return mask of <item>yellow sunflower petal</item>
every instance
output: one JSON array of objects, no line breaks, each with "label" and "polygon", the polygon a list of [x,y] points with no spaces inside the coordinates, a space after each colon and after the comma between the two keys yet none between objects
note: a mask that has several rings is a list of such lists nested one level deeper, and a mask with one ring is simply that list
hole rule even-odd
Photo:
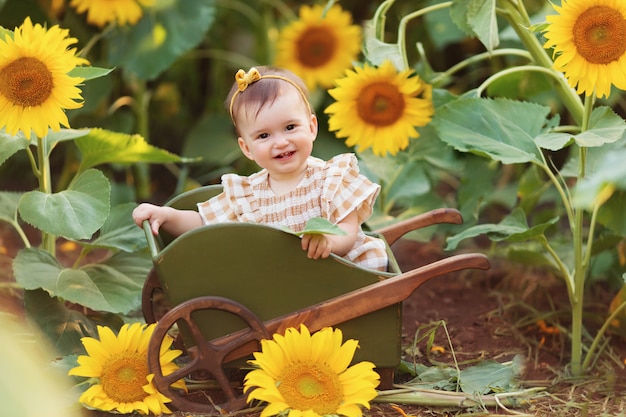
[{"label": "yellow sunflower petal", "polygon": [[351,361],[358,346],[358,342],[354,339],[350,339],[333,352],[333,355],[329,358],[328,363],[335,372],[339,374],[345,371],[349,365]]},{"label": "yellow sunflower petal", "polygon": [[21,26],[16,28],[12,37],[7,36],[0,41],[0,123],[0,128],[5,127],[8,133],[14,135],[20,130],[29,138],[32,130],[39,137],[45,136],[50,128],[57,131],[63,126],[70,127],[64,110],[81,107],[82,103],[81,90],[77,87],[84,79],[67,75],[75,66],[85,64],[85,60],[74,55],[75,50],[68,47],[78,41],[74,38],[68,38],[69,31],[62,30],[56,25],[47,30],[39,24],[34,25],[28,16]]},{"label": "yellow sunflower petal", "polygon": [[310,359],[313,341],[311,335],[307,327],[302,324],[299,331],[294,328],[291,328],[286,331],[290,333],[290,335],[285,337],[285,348],[284,348],[288,361],[295,362],[302,362]]},{"label": "yellow sunflower petal", "polygon": [[[154,375],[148,372],[147,359],[147,343],[155,326],[147,326],[140,323],[124,324],[116,336],[109,327],[101,326],[97,328],[100,341],[90,338],[84,338],[83,344],[93,356],[85,355],[79,356],[79,366],[70,370],[68,374],[98,378],[96,382],[80,397],[79,401],[90,407],[106,411],[113,411],[125,414],[137,412],[144,414],[152,413],[157,415],[171,412],[166,405],[170,400],[157,391],[153,383]],[[180,354],[162,350],[160,360],[163,373],[167,375],[177,370],[178,366],[170,361]],[[175,382],[172,387],[187,390],[183,380]]]},{"label": "yellow sunflower petal", "polygon": [[273,339],[277,344],[281,348],[285,363],[292,363],[297,361],[298,351],[297,353],[298,347],[297,347],[300,334],[295,328],[290,328],[285,331],[285,335],[276,334]]},{"label": "yellow sunflower petal", "polygon": [[262,410],[261,415],[260,417],[273,416],[277,415],[289,407],[284,403],[275,402],[269,404]]},{"label": "yellow sunflower petal", "polygon": [[[311,335],[306,326],[302,325],[299,330],[292,328],[286,330],[284,335],[262,343],[262,351],[255,354],[254,365],[266,364],[275,369],[282,368],[281,373],[267,372],[263,366],[248,373],[244,381],[244,391],[248,393],[248,402],[255,399],[269,403],[261,415],[274,415],[288,409],[288,416],[317,416],[333,414],[356,416],[360,415],[360,406],[370,407],[368,401],[375,397],[379,376],[373,370],[373,364],[366,362],[362,365],[346,368],[351,361],[358,342],[352,340],[342,343],[342,334],[339,329],[325,328]],[[282,350],[283,355],[265,355],[267,348],[276,349],[275,344]],[[270,364],[269,357],[281,361],[279,366]]]},{"label": "yellow sunflower petal", "polygon": [[98,360],[92,358],[88,356],[79,356],[77,360],[79,366],[72,368],[68,373],[68,375],[87,377],[100,377],[102,373],[102,362]]},{"label": "yellow sunflower petal", "polygon": [[609,96],[612,86],[626,90],[626,2],[619,0],[563,0],[561,6],[553,5],[556,15],[550,15],[546,18],[549,24],[544,35],[546,39],[545,48],[554,48],[554,68],[563,72],[570,86],[576,88],[577,93],[589,95],[594,94],[598,97]]},{"label": "yellow sunflower petal", "polygon": [[95,360],[103,360],[108,357],[110,353],[107,349],[103,348],[102,343],[98,340],[94,338],[88,337],[80,338],[83,345],[89,357],[91,357]]},{"label": "yellow sunflower petal", "polygon": [[336,101],[327,107],[324,112],[329,114],[329,128],[339,138],[346,138],[346,146],[356,146],[360,152],[371,148],[374,154],[382,156],[388,153],[394,155],[408,146],[409,139],[420,137],[415,127],[424,126],[429,123],[434,112],[431,87],[427,85],[417,76],[411,76],[410,69],[398,73],[390,61],[387,61],[377,68],[367,65],[347,71],[345,77],[336,81],[337,87],[327,91]]},{"label": "yellow sunflower petal", "polygon": [[281,30],[277,44],[276,65],[291,70],[302,78],[310,90],[318,86],[325,88],[332,86],[333,80],[341,76],[346,69],[350,67],[360,53],[362,36],[360,26],[352,24],[352,15],[337,5],[332,6],[323,17],[324,8],[322,5],[304,6],[299,9],[299,19],[293,22]]},{"label": "yellow sunflower petal", "polygon": [[[330,328],[324,328],[317,332],[312,336],[312,347],[309,360],[313,362],[325,362],[329,357],[332,353],[335,345],[333,344],[334,334],[333,330]],[[335,330],[340,333],[339,329]]]},{"label": "yellow sunflower petal", "polygon": [[261,342],[262,353],[254,353],[255,360],[250,361],[250,363],[259,367],[265,370],[264,371],[276,379],[282,371],[283,367],[286,362],[285,354],[279,343],[278,344],[276,339],[271,341],[265,340]]},{"label": "yellow sunflower petal", "polygon": [[70,6],[76,9],[78,14],[87,13],[87,22],[99,27],[103,27],[110,23],[116,23],[121,26],[127,25],[133,25],[137,23],[143,15],[143,7],[149,7],[154,4],[154,0],[70,0]]},{"label": "yellow sunflower petal", "polygon": [[115,333],[109,327],[105,326],[98,326],[98,334],[101,344],[103,348],[107,349],[110,354],[116,354],[123,351],[123,341],[120,341]]}]

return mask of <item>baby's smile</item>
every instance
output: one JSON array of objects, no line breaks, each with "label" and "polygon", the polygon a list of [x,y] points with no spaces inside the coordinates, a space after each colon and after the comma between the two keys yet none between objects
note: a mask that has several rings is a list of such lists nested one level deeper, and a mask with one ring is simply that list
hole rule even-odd
[{"label": "baby's smile", "polygon": [[278,155],[274,158],[281,159],[286,158],[291,156],[296,152],[294,151],[288,151],[290,152],[285,152]]}]

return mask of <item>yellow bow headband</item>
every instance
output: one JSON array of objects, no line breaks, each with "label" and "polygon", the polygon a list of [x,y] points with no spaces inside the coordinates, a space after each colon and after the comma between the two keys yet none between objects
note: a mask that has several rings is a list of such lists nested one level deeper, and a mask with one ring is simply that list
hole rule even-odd
[{"label": "yellow bow headband", "polygon": [[259,71],[253,66],[247,73],[242,69],[238,70],[235,76],[236,83],[238,88],[233,95],[231,99],[229,111],[232,119],[233,119],[233,107],[235,99],[239,94],[244,92],[250,85],[262,79],[271,78],[283,80],[289,83],[295,87],[301,95],[304,101],[312,112],[312,110],[307,97],[303,89],[292,80],[283,76],[273,74],[261,75]]}]

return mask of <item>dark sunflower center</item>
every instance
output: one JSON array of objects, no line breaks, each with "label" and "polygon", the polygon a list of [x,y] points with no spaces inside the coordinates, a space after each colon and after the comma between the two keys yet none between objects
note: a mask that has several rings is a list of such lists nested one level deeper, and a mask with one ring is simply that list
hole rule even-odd
[{"label": "dark sunflower center", "polygon": [[362,120],[370,124],[378,126],[387,126],[393,124],[402,117],[405,106],[405,102],[403,96],[396,86],[386,82],[379,82],[369,84],[362,89],[357,100],[357,110],[359,115]]},{"label": "dark sunflower center", "polygon": [[334,56],[337,45],[337,41],[332,32],[322,27],[313,27],[304,32],[297,42],[297,50],[298,60],[304,67],[315,68],[325,65]]},{"label": "dark sunflower center", "polygon": [[293,363],[287,367],[280,379],[281,383],[277,388],[291,409],[304,411],[308,410],[312,410],[320,415],[335,414],[343,399],[343,391],[341,383],[337,374],[326,365],[317,363]]},{"label": "dark sunflower center", "polygon": [[103,366],[101,379],[101,383],[104,393],[113,400],[122,403],[131,403],[144,400],[148,395],[142,387],[147,384],[148,367],[145,356],[138,353],[124,352],[117,355],[113,355]]},{"label": "dark sunflower center", "polygon": [[43,103],[50,97],[53,87],[53,80],[51,72],[44,63],[37,59],[32,57],[23,57],[15,60],[0,70],[0,93],[16,106],[26,107],[37,106]]},{"label": "dark sunflower center", "polygon": [[594,6],[582,12],[574,24],[573,33],[573,37],[577,52],[586,60],[593,64],[608,64],[617,60],[626,53],[626,20],[619,11],[607,6]]}]

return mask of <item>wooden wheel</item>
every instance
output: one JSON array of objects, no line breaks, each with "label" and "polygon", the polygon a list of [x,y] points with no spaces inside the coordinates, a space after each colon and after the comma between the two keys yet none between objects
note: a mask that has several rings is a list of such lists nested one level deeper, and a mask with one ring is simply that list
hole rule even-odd
[{"label": "wooden wheel", "polygon": [[[270,338],[268,331],[261,320],[251,311],[241,304],[228,298],[209,296],[204,296],[189,300],[173,308],[158,321],[150,341],[148,351],[148,363],[150,372],[155,374],[154,382],[158,390],[164,395],[171,399],[174,406],[182,411],[211,413],[216,411],[218,407],[229,412],[240,410],[244,408],[246,404],[245,394],[237,395],[233,389],[223,367],[225,359],[230,352],[244,345]],[[205,340],[196,322],[192,317],[192,313],[204,310],[218,310],[233,314],[241,318],[249,327],[247,331],[241,332],[239,337],[218,344]],[[171,388],[171,384],[197,371],[208,372],[214,377],[227,399],[226,403],[215,405],[203,404],[189,400],[178,391]],[[163,375],[159,358],[160,348],[169,330],[177,323],[183,324],[193,340],[187,351],[191,360],[175,372],[168,375]]]}]

